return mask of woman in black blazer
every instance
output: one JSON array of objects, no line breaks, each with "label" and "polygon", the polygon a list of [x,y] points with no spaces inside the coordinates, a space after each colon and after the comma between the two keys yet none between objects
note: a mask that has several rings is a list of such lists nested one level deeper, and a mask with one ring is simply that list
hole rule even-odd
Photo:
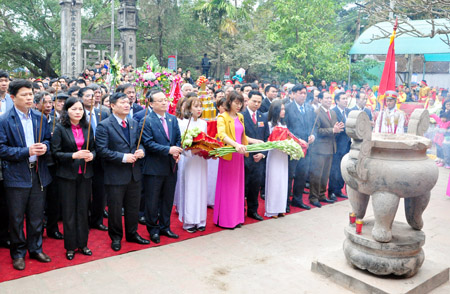
[{"label": "woman in black blazer", "polygon": [[71,261],[74,257],[75,251],[78,247],[80,252],[85,255],[92,255],[92,251],[87,246],[89,230],[88,219],[88,214],[89,200],[91,193],[93,172],[92,161],[95,156],[94,138],[92,128],[90,130],[89,148],[86,147],[88,134],[88,125],[84,108],[81,99],[72,97],[65,102],[60,122],[56,127],[51,142],[51,150],[57,162],[57,169],[56,174],[61,195],[63,217],[64,239],[64,246],[66,250],[66,258]]}]

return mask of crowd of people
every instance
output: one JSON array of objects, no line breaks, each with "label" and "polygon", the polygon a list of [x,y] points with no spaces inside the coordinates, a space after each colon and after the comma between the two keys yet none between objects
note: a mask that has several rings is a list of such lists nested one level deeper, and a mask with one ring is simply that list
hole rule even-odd
[{"label": "crowd of people", "polygon": [[[178,101],[176,115],[167,113],[169,101],[164,92],[156,88],[146,93],[149,103],[147,109],[137,97],[137,89],[125,79],[112,94],[106,85],[94,83],[85,72],[77,79],[12,79],[6,71],[0,71],[0,154],[2,169],[0,208],[0,246],[9,247],[14,269],[25,270],[25,255],[44,263],[52,260],[42,249],[42,236],[45,228],[48,237],[63,240],[67,259],[72,260],[77,252],[86,255],[94,254],[87,246],[90,229],[107,231],[111,240],[111,249],[119,252],[124,233],[126,241],[140,244],[159,243],[161,237],[179,238],[171,229],[170,217],[174,204],[184,230],[189,233],[206,230],[208,206],[214,209],[213,223],[223,228],[238,229],[245,221],[245,216],[258,220],[264,220],[258,213],[259,196],[265,201],[265,216],[274,218],[283,217],[293,206],[305,209],[346,198],[340,166],[343,156],[349,152],[351,141],[345,132],[345,123],[352,110],[364,111],[372,122],[375,132],[400,133],[404,131],[405,115],[399,108],[404,96],[402,90],[385,92],[385,104],[374,96],[373,89],[365,86],[348,90],[336,83],[327,84],[323,80],[320,86],[287,83],[283,86],[255,81],[244,84],[212,81],[207,86],[207,92],[213,97],[217,113],[217,138],[227,146],[235,147],[236,152],[217,159],[197,156],[198,150],[184,150],[181,146],[183,136],[188,129],[196,127],[207,133],[207,122],[201,118],[202,102],[198,96],[198,86],[185,79],[181,89],[183,97]],[[248,153],[246,145],[266,142],[275,127],[286,128],[309,148],[301,160],[290,160],[288,155],[278,150]],[[438,125],[450,118],[450,103],[445,102],[442,113],[436,110],[446,92],[440,90],[438,95],[430,89],[423,98]],[[150,241],[137,233],[138,223],[146,226]],[[62,218],[64,233],[59,232],[58,223]],[[309,203],[303,202],[303,194],[309,194]],[[104,215],[108,220],[107,226],[103,223]],[[26,216],[26,236],[23,228]],[[98,64],[100,72],[105,68]]]}]

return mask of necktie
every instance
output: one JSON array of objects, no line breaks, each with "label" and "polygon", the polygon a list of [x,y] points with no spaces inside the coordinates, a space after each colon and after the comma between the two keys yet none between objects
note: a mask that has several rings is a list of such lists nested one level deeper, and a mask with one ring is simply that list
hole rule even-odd
[{"label": "necktie", "polygon": [[161,122],[165,131],[167,138],[170,139],[169,134],[168,127],[167,125],[164,117],[159,118],[161,119]]},{"label": "necktie", "polygon": [[327,114],[330,121],[331,121],[331,116],[329,111],[327,109]]},{"label": "necktie", "polygon": [[95,135],[96,127],[95,114],[94,110],[91,111],[93,111],[92,116],[91,118],[91,116],[89,110],[88,113],[89,111],[88,115],[89,119],[92,118],[91,124],[91,127],[93,131],[94,137]]},{"label": "necktie", "polygon": [[300,108],[300,111],[303,115],[304,113],[304,108],[303,104]]},{"label": "necktie", "polygon": [[256,114],[257,113],[253,112],[252,117],[253,123],[256,124],[257,123],[256,118]]},{"label": "necktie", "polygon": [[125,128],[127,127],[127,125],[125,121],[126,120],[122,120],[122,127]]}]

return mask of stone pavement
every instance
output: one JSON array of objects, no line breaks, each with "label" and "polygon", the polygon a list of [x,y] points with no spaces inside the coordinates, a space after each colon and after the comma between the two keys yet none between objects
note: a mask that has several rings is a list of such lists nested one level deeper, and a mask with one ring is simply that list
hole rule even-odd
[{"label": "stone pavement", "polygon": [[[28,293],[109,293],[278,293],[315,293],[344,294],[352,292],[339,286],[317,274],[311,272],[311,262],[319,257],[342,248],[344,237],[344,228],[347,224],[350,205],[347,200],[339,203],[275,219],[244,226],[240,229],[225,231],[161,247],[152,248],[61,269],[0,284],[0,293]],[[440,176],[437,184],[432,193],[430,204],[424,214],[426,241],[424,248],[426,259],[450,266],[450,198],[445,193],[450,171],[440,167]],[[450,281],[430,293],[437,294],[450,293]],[[405,222],[402,200],[395,220]],[[370,204],[367,217],[373,216]]]}]

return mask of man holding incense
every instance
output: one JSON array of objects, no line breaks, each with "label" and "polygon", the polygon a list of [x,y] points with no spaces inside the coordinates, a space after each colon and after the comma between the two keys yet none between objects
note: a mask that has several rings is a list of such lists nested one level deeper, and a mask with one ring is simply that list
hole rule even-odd
[{"label": "man holding incense", "polygon": [[[47,124],[42,122],[43,118],[31,110],[34,96],[32,83],[25,80],[15,80],[9,84],[9,92],[15,106],[0,118],[0,157],[2,161],[2,166],[10,224],[10,237],[11,241],[10,254],[13,260],[13,267],[17,270],[25,270],[25,256],[28,250],[31,258],[43,262],[50,262],[51,258],[42,251],[42,236],[46,188],[52,180],[48,170],[45,155],[49,149],[51,134]],[[23,231],[24,221],[24,215],[26,215],[26,238]]]},{"label": "man holding incense", "polygon": [[130,111],[130,102],[126,94],[117,92],[110,97],[110,103],[112,111],[112,115],[98,124],[96,136],[96,143],[97,153],[103,161],[104,165],[104,179],[105,187],[108,197],[108,207],[109,215],[108,219],[109,235],[112,241],[111,248],[115,251],[121,250],[121,241],[123,236],[122,221],[122,207],[124,207],[125,235],[127,241],[145,245],[151,243],[147,240],[142,238],[137,232],[141,190],[141,182],[142,176],[140,163],[138,161],[144,157],[144,146],[138,146],[139,142],[140,130],[137,122],[132,119],[126,118]]}]

